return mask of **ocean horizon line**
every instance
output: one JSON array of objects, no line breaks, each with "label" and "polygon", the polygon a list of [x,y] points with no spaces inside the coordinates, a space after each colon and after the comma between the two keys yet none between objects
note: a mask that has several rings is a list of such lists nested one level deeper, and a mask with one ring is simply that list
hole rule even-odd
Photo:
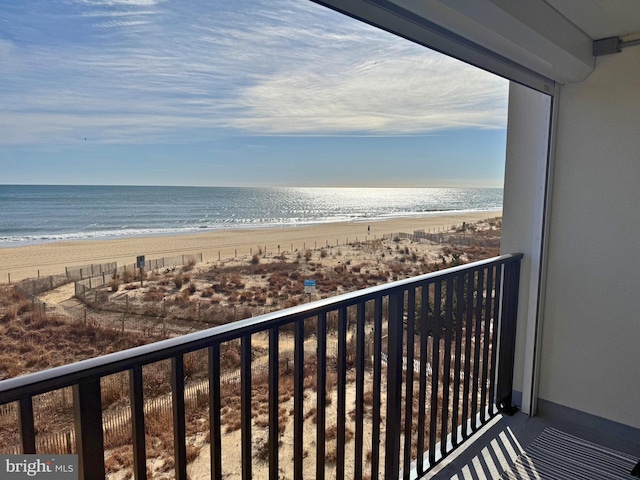
[{"label": "ocean horizon line", "polygon": [[211,188],[264,189],[383,189],[387,190],[396,189],[447,189],[451,188],[458,189],[498,189],[502,190],[503,186],[485,185],[400,185],[392,186],[386,185],[382,186],[370,185],[182,185],[160,184],[147,185],[143,184],[66,184],[53,183],[49,184],[37,183],[14,183],[6,184],[0,183],[0,187],[121,187],[144,188]]}]

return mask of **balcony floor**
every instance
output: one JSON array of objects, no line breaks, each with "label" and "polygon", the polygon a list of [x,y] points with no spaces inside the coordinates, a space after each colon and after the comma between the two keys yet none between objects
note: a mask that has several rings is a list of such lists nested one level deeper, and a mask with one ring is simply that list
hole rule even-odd
[{"label": "balcony floor", "polygon": [[513,465],[519,454],[524,451],[545,428],[551,427],[577,437],[640,458],[640,434],[626,426],[622,432],[607,427],[610,422],[592,421],[584,416],[574,417],[542,413],[532,418],[519,412],[512,417],[499,415],[486,425],[474,438],[469,440],[455,453],[446,458],[422,479],[427,480],[490,480],[499,479],[502,473]]}]

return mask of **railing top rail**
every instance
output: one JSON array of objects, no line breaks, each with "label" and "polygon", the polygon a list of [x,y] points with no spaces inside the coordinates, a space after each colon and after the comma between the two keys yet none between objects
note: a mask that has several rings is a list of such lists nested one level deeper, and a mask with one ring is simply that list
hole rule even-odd
[{"label": "railing top rail", "polygon": [[26,375],[0,381],[0,404],[18,400],[22,397],[36,395],[51,390],[66,387],[92,377],[109,375],[130,369],[134,366],[151,363],[227,341],[299,320],[313,317],[319,314],[375,299],[383,295],[428,283],[445,280],[470,270],[479,270],[490,265],[502,265],[519,261],[524,255],[520,253],[513,253],[454,267],[447,269],[331,297],[243,320],[133,348]]}]

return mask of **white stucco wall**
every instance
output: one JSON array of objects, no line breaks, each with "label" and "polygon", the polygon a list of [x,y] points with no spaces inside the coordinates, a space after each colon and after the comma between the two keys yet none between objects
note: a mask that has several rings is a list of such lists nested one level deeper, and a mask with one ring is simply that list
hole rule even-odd
[{"label": "white stucco wall", "polygon": [[583,82],[562,86],[560,96],[549,243],[548,273],[546,283],[539,394],[541,398],[640,429],[640,47],[629,47],[621,53],[598,58],[594,73]]},{"label": "white stucco wall", "polygon": [[527,378],[524,373],[529,366],[525,358],[534,356],[528,353],[533,346],[532,340],[535,329],[538,278],[540,261],[540,249],[543,219],[542,214],[544,201],[551,100],[548,96],[512,82],[509,91],[509,112],[507,138],[501,250],[502,254],[519,252],[524,254],[521,266],[520,293],[519,297],[516,352],[514,378],[514,390],[523,393],[523,403],[515,402],[526,413],[531,414],[531,407],[526,391],[531,391],[531,377]]}]

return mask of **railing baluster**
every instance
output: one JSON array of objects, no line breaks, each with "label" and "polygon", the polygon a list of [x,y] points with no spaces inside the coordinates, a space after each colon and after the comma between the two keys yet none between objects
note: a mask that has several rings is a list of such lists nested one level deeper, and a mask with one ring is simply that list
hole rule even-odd
[{"label": "railing baluster", "polygon": [[385,461],[385,479],[397,478],[399,472],[401,422],[402,368],[403,338],[403,310],[404,290],[393,291],[389,296],[387,379],[387,403]]},{"label": "railing baluster", "polygon": [[364,429],[364,388],[365,366],[365,303],[358,303],[357,308],[356,343],[356,421],[355,444],[355,463],[354,478],[362,478],[363,474],[363,451]]},{"label": "railing baluster", "polygon": [[413,366],[414,360],[415,332],[415,315],[416,293],[415,287],[408,290],[407,301],[407,311],[406,315],[407,321],[406,334],[407,338],[406,345],[407,358],[406,362],[405,399],[404,450],[403,473],[404,479],[409,480],[411,473],[412,451],[412,431],[413,409],[413,384],[414,370]]},{"label": "railing baluster", "polygon": [[304,320],[298,320],[295,325],[294,337],[294,478],[297,480],[302,480],[303,476],[303,453],[304,449],[303,428],[304,384]]},{"label": "railing baluster", "polygon": [[466,306],[467,312],[465,322],[465,352],[463,388],[463,404],[462,435],[465,440],[469,435],[469,401],[470,391],[471,369],[471,358],[472,354],[471,343],[473,331],[473,313],[474,305],[473,301],[474,297],[475,280],[476,272],[470,271],[467,275],[467,285]]},{"label": "railing baluster", "polygon": [[326,311],[318,314],[317,331],[317,430],[316,479],[320,480],[324,479],[325,473],[325,454],[326,446],[325,439],[326,417],[326,367],[327,363],[326,358],[326,343],[327,339],[326,328]]},{"label": "railing baluster", "polygon": [[250,480],[252,477],[252,449],[251,426],[251,405],[252,383],[251,360],[251,335],[246,335],[241,338],[241,343],[240,347],[241,353],[241,447],[242,480]]},{"label": "railing baluster", "polygon": [[90,479],[100,479],[105,478],[104,451],[101,392],[100,385],[100,376],[81,382],[73,386],[74,407],[74,420],[78,458],[79,478]]},{"label": "railing baluster", "polygon": [[499,331],[501,288],[502,273],[503,269],[502,265],[498,265],[496,268],[496,275],[494,291],[495,291],[493,301],[494,305],[493,310],[491,344],[490,376],[491,382],[491,387],[489,390],[489,405],[492,418],[498,412],[495,403],[495,395],[497,375],[496,367],[498,344]]},{"label": "railing baluster", "polygon": [[459,275],[455,277],[456,291],[455,333],[455,339],[454,384],[452,418],[452,444],[454,448],[459,444],[458,425],[459,419],[460,397],[461,362],[463,353],[462,350],[462,331],[464,304],[464,287],[465,279],[464,275]]},{"label": "railing baluster", "polygon": [[490,331],[492,299],[491,295],[493,288],[493,267],[487,267],[487,275],[485,301],[485,308],[483,326],[483,355],[482,366],[481,389],[481,396],[480,415],[481,423],[486,422],[487,388],[488,372]]},{"label": "railing baluster", "polygon": [[279,335],[279,328],[276,326],[269,330],[269,478],[272,480],[278,480],[279,476],[278,465],[279,433]]},{"label": "railing baluster", "polygon": [[419,397],[418,426],[418,432],[417,447],[418,455],[416,465],[418,476],[422,475],[425,471],[424,466],[425,437],[426,423],[426,389],[428,377],[427,368],[428,346],[428,340],[429,336],[428,327],[429,286],[430,285],[424,283],[421,287],[421,302],[420,325],[420,374]]},{"label": "railing baluster", "polygon": [[437,280],[434,284],[434,304],[432,328],[432,391],[430,409],[430,429],[429,452],[429,462],[431,468],[435,463],[436,443],[438,438],[437,433],[437,421],[439,409],[438,394],[439,389],[440,343],[440,337],[442,325],[441,322],[441,304],[442,284],[442,280]]},{"label": "railing baluster", "polygon": [[[33,453],[37,450],[32,396],[73,384],[75,426],[80,476],[87,478],[104,478],[104,435],[100,391],[101,377],[129,371],[134,476],[139,480],[146,477],[145,429],[143,381],[144,365],[171,359],[175,479],[186,479],[185,354],[208,347],[211,460],[211,478],[222,480],[222,459],[220,342],[240,341],[240,406],[242,479],[252,478],[252,334],[269,331],[269,440],[269,478],[279,478],[279,388],[280,384],[279,341],[280,327],[288,323],[294,326],[293,477],[297,480],[308,474],[304,469],[304,441],[305,319],[317,317],[317,439],[316,478],[325,478],[327,386],[327,314],[338,316],[336,478],[365,477],[365,444],[371,444],[371,480],[380,479],[380,445],[384,445],[384,478],[397,478],[401,469],[406,480],[411,478],[414,465],[418,476],[424,475],[427,459],[431,468],[449,452],[449,437],[454,448],[476,428],[497,412],[496,405],[504,412],[511,404],[520,255],[510,255],[445,272],[439,272],[358,293],[345,294],[338,299],[313,304],[215,329],[214,333],[198,332],[157,347],[146,347],[56,369],[49,375],[0,381],[3,402],[19,402],[18,419],[22,452]],[[367,307],[373,305],[373,398],[371,438],[365,438],[365,383],[367,365]],[[347,369],[355,352],[355,432],[353,466],[345,459],[347,431]],[[414,393],[415,334],[420,327],[419,389]],[[386,364],[386,415],[382,426],[382,358]],[[351,313],[356,313],[355,337],[347,341]],[[414,459],[412,441],[417,433],[418,453]],[[417,425],[415,429],[413,404],[418,398]],[[421,309],[417,310],[417,288],[421,288]],[[383,319],[388,335],[383,353]],[[347,349],[354,339],[356,352]],[[380,439],[383,427],[387,438]]]},{"label": "railing baluster", "polygon": [[222,480],[221,432],[221,419],[220,374],[220,343],[215,343],[207,349],[208,351],[209,395],[209,413],[210,435],[210,461],[211,475],[213,480]]},{"label": "railing baluster", "polygon": [[446,456],[447,448],[447,440],[449,432],[449,419],[448,412],[449,408],[450,386],[451,364],[451,349],[453,321],[453,278],[449,277],[446,283],[446,293],[444,321],[445,335],[443,375],[443,397],[441,409],[441,429],[440,444],[442,457]]},{"label": "railing baluster", "polygon": [[146,479],[146,470],[145,429],[144,406],[143,381],[142,366],[136,364],[129,372],[130,388],[131,420],[133,447],[133,465],[134,478],[137,480],[142,480]]},{"label": "railing baluster", "polygon": [[500,348],[498,364],[498,368],[497,401],[501,410],[509,414],[513,414],[516,410],[512,404],[512,388],[514,368],[515,337],[517,316],[520,267],[520,262],[513,262],[505,263],[504,270],[503,306],[502,308],[500,332]]},{"label": "railing baluster", "polygon": [[36,440],[34,424],[33,407],[33,400],[31,396],[24,397],[19,400],[18,418],[19,422],[19,431],[22,447],[22,454],[36,454]]},{"label": "railing baluster", "polygon": [[347,365],[346,358],[346,341],[347,319],[347,312],[346,308],[340,308],[338,318],[338,357],[337,372],[338,376],[337,381],[337,434],[336,445],[337,449],[336,468],[336,478],[341,479],[345,478],[345,439],[346,417],[346,369]]},{"label": "railing baluster", "polygon": [[380,439],[381,405],[381,372],[382,364],[381,360],[382,348],[382,296],[374,298],[374,344],[373,387],[372,437],[371,480],[379,480]]},{"label": "railing baluster", "polygon": [[171,358],[172,372],[172,396],[173,414],[174,436],[174,444],[175,476],[177,480],[187,480],[186,445],[186,427],[185,410],[184,387],[184,360],[183,355],[179,354]]},{"label": "railing baluster", "polygon": [[475,313],[474,340],[474,357],[473,372],[472,395],[473,401],[471,405],[471,425],[472,431],[476,431],[477,427],[478,398],[480,363],[481,335],[483,296],[484,274],[484,268],[478,271],[477,284],[475,294],[476,298]]}]

